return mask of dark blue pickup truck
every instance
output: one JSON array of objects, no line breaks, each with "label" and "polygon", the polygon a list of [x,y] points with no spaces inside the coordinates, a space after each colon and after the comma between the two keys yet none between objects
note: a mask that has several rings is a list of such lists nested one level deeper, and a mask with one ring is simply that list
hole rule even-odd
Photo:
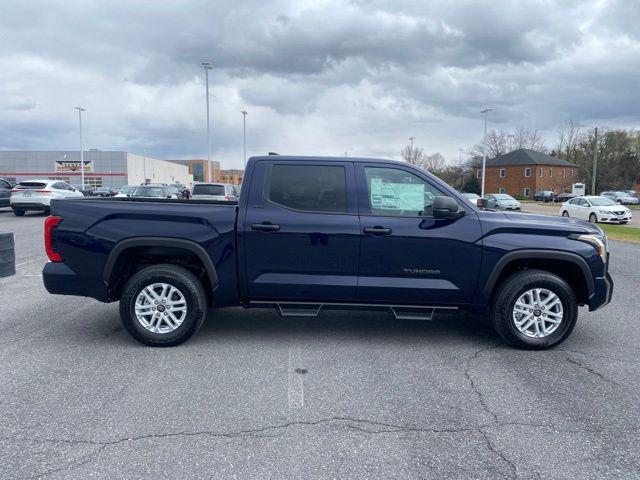
[{"label": "dark blue pickup truck", "polygon": [[50,262],[43,268],[44,283],[49,293],[92,297],[103,302],[119,301],[123,324],[137,340],[152,346],[174,346],[190,338],[202,324],[209,309],[230,306],[277,308],[282,316],[316,316],[322,308],[386,309],[399,319],[431,319],[437,310],[466,310],[489,319],[501,337],[516,348],[547,349],[565,340],[576,324],[579,304],[594,310],[610,302],[613,284],[608,271],[608,245],[602,230],[587,222],[567,218],[481,210],[435,176],[405,163],[378,159],[266,156],[249,159],[239,202],[137,199],[71,199],[51,202],[51,216],[45,220],[45,243]]}]

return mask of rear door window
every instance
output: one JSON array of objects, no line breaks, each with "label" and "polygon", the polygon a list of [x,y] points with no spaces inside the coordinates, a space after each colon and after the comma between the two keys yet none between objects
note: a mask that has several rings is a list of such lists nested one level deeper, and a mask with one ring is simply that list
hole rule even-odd
[{"label": "rear door window", "polygon": [[267,180],[267,185],[265,189],[266,200],[281,206],[295,210],[320,213],[347,213],[347,197],[346,174],[345,168],[340,165],[333,166],[273,164]]}]

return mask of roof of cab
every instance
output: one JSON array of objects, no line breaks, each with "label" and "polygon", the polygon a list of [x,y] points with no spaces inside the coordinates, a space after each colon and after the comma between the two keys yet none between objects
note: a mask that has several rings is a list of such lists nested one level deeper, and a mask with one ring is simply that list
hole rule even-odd
[{"label": "roof of cab", "polygon": [[305,156],[283,155],[268,155],[266,156],[259,156],[251,157],[250,160],[292,161],[317,162],[345,162],[368,163],[393,163],[403,165],[409,165],[405,162],[396,160],[376,158],[340,156],[332,157],[334,156]]}]

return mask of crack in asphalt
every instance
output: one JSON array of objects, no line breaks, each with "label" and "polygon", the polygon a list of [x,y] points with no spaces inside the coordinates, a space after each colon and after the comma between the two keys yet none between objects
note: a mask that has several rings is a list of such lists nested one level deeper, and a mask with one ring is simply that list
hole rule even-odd
[{"label": "crack in asphalt", "polygon": [[569,357],[566,357],[566,361],[580,368],[604,381],[611,383],[615,383],[613,380],[609,379],[602,374],[598,371],[591,367],[577,360],[575,360]]}]

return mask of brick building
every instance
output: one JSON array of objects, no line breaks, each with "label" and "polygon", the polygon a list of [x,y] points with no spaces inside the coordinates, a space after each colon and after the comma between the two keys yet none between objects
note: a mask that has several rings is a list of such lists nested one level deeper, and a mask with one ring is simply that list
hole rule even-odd
[{"label": "brick building", "polygon": [[209,162],[205,159],[188,159],[186,160],[167,160],[170,162],[183,165],[188,166],[189,172],[193,177],[194,182],[206,182],[210,177],[212,181],[219,182],[220,172],[220,162],[214,161]]},{"label": "brick building", "polygon": [[[506,193],[513,196],[519,196],[531,199],[538,190],[551,190],[557,193],[571,192],[573,183],[580,181],[578,177],[578,167],[572,163],[543,153],[528,149],[519,149],[491,159],[487,159],[486,166],[485,193]],[[482,181],[482,162],[478,161],[474,166],[474,173],[480,184]]]},{"label": "brick building", "polygon": [[241,185],[244,174],[244,170],[232,169],[226,170],[220,170],[219,175],[215,180],[222,183],[227,183],[235,185]]}]

